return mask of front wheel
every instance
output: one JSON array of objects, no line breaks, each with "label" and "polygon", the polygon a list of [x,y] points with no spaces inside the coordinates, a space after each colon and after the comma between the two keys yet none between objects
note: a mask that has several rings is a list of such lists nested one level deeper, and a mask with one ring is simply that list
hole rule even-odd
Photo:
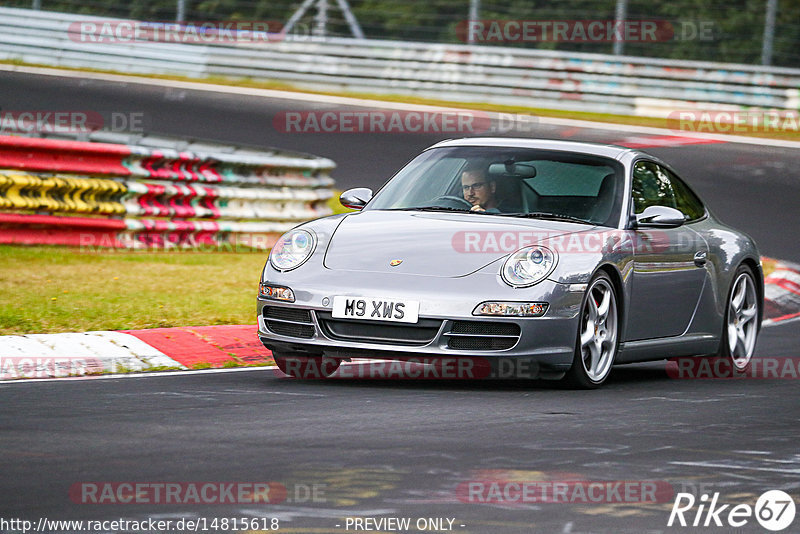
[{"label": "front wheel", "polygon": [[598,387],[608,378],[618,350],[619,317],[616,292],[609,276],[601,271],[596,274],[589,283],[582,303],[574,358],[572,366],[565,376],[565,381],[570,385],[584,389],[593,389]]},{"label": "front wheel", "polygon": [[723,332],[718,355],[731,361],[736,371],[742,372],[747,370],[754,352],[759,328],[760,303],[758,299],[754,277],[750,268],[742,265],[736,272],[728,297],[727,302]]},{"label": "front wheel", "polygon": [[340,360],[321,356],[306,356],[296,355],[289,353],[273,353],[273,358],[278,368],[285,374],[291,377],[303,379],[326,378],[332,375],[338,368],[341,362]]}]

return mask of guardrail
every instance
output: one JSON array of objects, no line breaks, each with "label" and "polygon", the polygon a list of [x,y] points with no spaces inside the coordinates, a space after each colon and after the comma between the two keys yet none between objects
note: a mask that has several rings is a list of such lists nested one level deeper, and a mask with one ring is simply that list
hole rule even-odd
[{"label": "guardrail", "polygon": [[[270,247],[279,235],[302,221],[331,214],[327,202],[333,195],[333,180],[328,174],[336,165],[329,159],[274,151],[261,152],[244,148],[185,141],[153,136],[125,136],[103,132],[93,132],[88,141],[10,136],[0,136],[0,243],[58,244],[88,247],[166,248],[247,246],[262,249]],[[127,143],[113,142],[128,139]]]},{"label": "guardrail", "polygon": [[770,324],[800,319],[800,265],[784,261],[769,260],[772,264],[772,272],[765,277],[765,323]]},{"label": "guardrail", "polygon": [[134,73],[185,75],[191,77],[226,76],[236,78],[282,80],[307,88],[407,95],[467,102],[484,102],[516,106],[579,110],[662,117],[676,110],[758,108],[797,110],[800,106],[800,69],[547,51],[491,46],[455,45],[333,38],[320,41],[293,38],[278,42],[247,42],[190,44],[140,41],[102,42],[85,41],[77,31],[80,22],[114,22],[105,18],[0,7],[0,59],[59,66],[86,67]]}]

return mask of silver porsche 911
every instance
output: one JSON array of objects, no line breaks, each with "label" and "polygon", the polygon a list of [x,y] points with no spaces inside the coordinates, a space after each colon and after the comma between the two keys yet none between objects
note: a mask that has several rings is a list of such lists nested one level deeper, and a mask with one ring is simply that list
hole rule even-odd
[{"label": "silver porsche 911", "polygon": [[257,307],[259,338],[272,351],[278,367],[291,376],[306,377],[310,368],[331,375],[343,360],[362,357],[395,360],[451,358],[522,359],[534,362],[540,378],[562,379],[576,387],[595,388],[608,379],[612,365],[687,356],[722,355],[737,371],[748,368],[762,320],[763,276],[758,249],[751,238],[721,223],[667,164],[643,152],[616,146],[551,140],[495,138],[472,138],[436,143],[406,165],[374,195],[366,188],[351,189],[340,196],[343,205],[360,211],[306,222],[282,236],[273,248],[262,274]]}]

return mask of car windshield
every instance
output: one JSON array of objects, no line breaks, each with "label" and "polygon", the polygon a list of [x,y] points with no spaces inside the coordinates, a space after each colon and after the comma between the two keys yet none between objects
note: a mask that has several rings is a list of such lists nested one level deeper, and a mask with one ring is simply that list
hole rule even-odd
[{"label": "car windshield", "polygon": [[499,147],[446,147],[426,151],[405,166],[385,185],[368,205],[368,210],[409,210],[460,211],[477,214],[502,216],[561,219],[615,227],[620,213],[624,167],[614,159],[571,152]]}]

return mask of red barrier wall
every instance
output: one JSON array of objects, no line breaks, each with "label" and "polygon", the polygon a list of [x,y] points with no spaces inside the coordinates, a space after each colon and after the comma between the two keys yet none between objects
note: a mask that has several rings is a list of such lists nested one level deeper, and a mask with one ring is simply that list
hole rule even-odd
[{"label": "red barrier wall", "polygon": [[131,155],[130,149],[125,145],[8,136],[0,136],[0,168],[10,168],[34,171],[66,172],[77,173],[128,176],[131,172],[121,161]]},{"label": "red barrier wall", "polygon": [[0,243],[7,244],[36,244],[82,246],[97,246],[122,247],[116,235],[127,228],[123,220],[115,219],[72,217],[44,215],[31,215],[0,213]]}]

